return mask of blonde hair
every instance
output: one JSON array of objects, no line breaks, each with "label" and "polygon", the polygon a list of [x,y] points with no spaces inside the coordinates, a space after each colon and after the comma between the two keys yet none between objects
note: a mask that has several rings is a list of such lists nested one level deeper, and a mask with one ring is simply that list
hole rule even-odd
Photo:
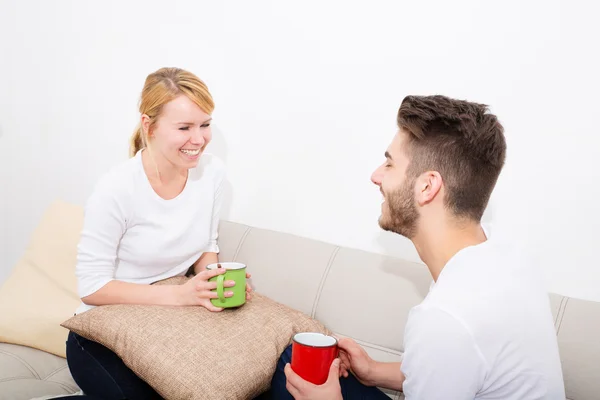
[{"label": "blonde hair", "polygon": [[[147,76],[141,95],[139,106],[139,111],[141,115],[146,114],[150,119],[150,128],[155,124],[159,117],[163,106],[178,96],[183,94],[199,106],[202,111],[210,115],[214,109],[214,101],[205,83],[192,73],[179,68],[162,68]],[[129,156],[132,157],[140,150],[148,147],[148,136],[149,132],[145,131],[139,122],[130,140]]]}]

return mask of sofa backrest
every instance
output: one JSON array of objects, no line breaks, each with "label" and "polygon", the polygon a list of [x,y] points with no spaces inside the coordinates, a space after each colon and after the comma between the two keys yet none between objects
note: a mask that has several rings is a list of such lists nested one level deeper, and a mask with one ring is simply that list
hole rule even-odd
[{"label": "sofa backrest", "polygon": [[[278,301],[319,319],[338,335],[351,337],[361,343],[374,358],[383,361],[400,361],[403,351],[404,326],[410,309],[421,302],[428,292],[431,278],[425,266],[400,259],[337,246],[289,234],[256,228],[222,220],[219,231],[220,260],[245,262],[253,275],[252,282],[256,290]],[[33,236],[27,252],[22,258],[43,276],[56,293],[61,293],[65,301],[48,303],[53,312],[45,311],[44,304],[37,303],[36,308],[17,314],[22,321],[16,325],[21,329],[25,326],[31,327],[32,335],[16,334],[9,343],[21,344],[52,352],[53,347],[63,351],[67,332],[59,324],[71,316],[78,303],[74,273],[69,274],[68,270],[73,269],[77,243],[83,220],[83,207],[58,201],[48,208]],[[600,303],[551,294],[549,298],[557,332],[567,398],[573,400],[600,400]],[[38,346],[29,339],[43,333],[45,344]],[[400,393],[388,392],[391,398],[401,398]],[[49,336],[48,330],[63,330]],[[5,309],[11,310],[12,305],[7,302]],[[0,336],[10,333],[0,329]],[[0,316],[7,318],[7,312],[1,312]],[[43,312],[45,319],[36,317]]]},{"label": "sofa backrest", "polygon": [[[404,326],[410,309],[421,302],[428,292],[432,280],[426,266],[400,259],[337,246],[289,234],[251,227],[222,220],[219,233],[220,260],[246,263],[252,276],[252,283],[257,291],[320,320],[338,335],[351,337],[364,346],[373,358],[383,361],[400,361],[403,351]],[[575,299],[550,293],[550,303],[555,320],[567,397],[572,400],[594,400],[600,398],[600,303]],[[398,392],[387,392],[391,398],[402,398]]]}]

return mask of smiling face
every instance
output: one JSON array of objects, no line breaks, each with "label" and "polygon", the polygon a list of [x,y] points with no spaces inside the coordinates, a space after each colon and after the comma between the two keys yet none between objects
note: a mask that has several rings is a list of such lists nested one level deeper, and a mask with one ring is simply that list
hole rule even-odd
[{"label": "smiling face", "polygon": [[149,135],[149,144],[155,157],[160,165],[168,165],[179,170],[195,168],[201,155],[212,138],[212,134],[210,126],[211,116],[205,113],[199,106],[184,95],[180,95],[164,105],[155,124],[151,126],[150,119],[146,115],[142,115],[142,124]]},{"label": "smiling face", "polygon": [[407,177],[407,170],[409,163],[405,148],[408,135],[400,130],[396,135],[385,153],[386,161],[373,173],[371,178],[372,182],[378,186],[383,196],[381,207],[381,215],[379,219],[379,224],[382,229],[394,232],[410,239],[416,234],[419,214],[415,198],[415,178]]}]

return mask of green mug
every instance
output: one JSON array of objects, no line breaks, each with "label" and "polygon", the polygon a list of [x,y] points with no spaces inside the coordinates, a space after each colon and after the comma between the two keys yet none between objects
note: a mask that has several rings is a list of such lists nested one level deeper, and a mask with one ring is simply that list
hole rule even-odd
[{"label": "green mug", "polygon": [[[224,308],[229,308],[238,307],[246,303],[246,265],[241,263],[233,262],[221,262],[208,265],[206,268],[209,270],[220,268],[225,268],[227,272],[209,279],[210,282],[217,282],[217,287],[214,291],[218,293],[218,298],[211,299],[212,304],[217,307]],[[228,280],[235,281],[235,286],[228,288],[224,287],[224,282]],[[233,297],[224,297],[224,291],[233,291]]]}]

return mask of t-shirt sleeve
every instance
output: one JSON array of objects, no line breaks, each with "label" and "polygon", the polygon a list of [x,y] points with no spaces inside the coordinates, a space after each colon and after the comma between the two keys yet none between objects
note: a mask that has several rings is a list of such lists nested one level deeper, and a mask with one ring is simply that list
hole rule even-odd
[{"label": "t-shirt sleeve", "polygon": [[457,319],[443,310],[436,308],[417,308],[412,311],[405,335],[405,351],[401,367],[405,380],[403,384],[403,390],[406,400],[435,400],[439,399],[470,400],[474,399],[485,377],[486,364],[469,330]]},{"label": "t-shirt sleeve", "polygon": [[205,252],[219,253],[218,238],[218,232],[224,196],[225,176],[225,168],[223,162],[217,161],[218,168],[215,172],[215,186],[213,206],[211,218],[210,236],[208,244]]},{"label": "t-shirt sleeve", "polygon": [[117,250],[120,240],[126,229],[125,204],[119,199],[122,195],[106,177],[97,184],[86,203],[84,211],[84,221],[79,243],[77,249],[77,255],[76,274],[78,286],[78,293],[81,298],[91,295],[114,279],[117,255]]}]

